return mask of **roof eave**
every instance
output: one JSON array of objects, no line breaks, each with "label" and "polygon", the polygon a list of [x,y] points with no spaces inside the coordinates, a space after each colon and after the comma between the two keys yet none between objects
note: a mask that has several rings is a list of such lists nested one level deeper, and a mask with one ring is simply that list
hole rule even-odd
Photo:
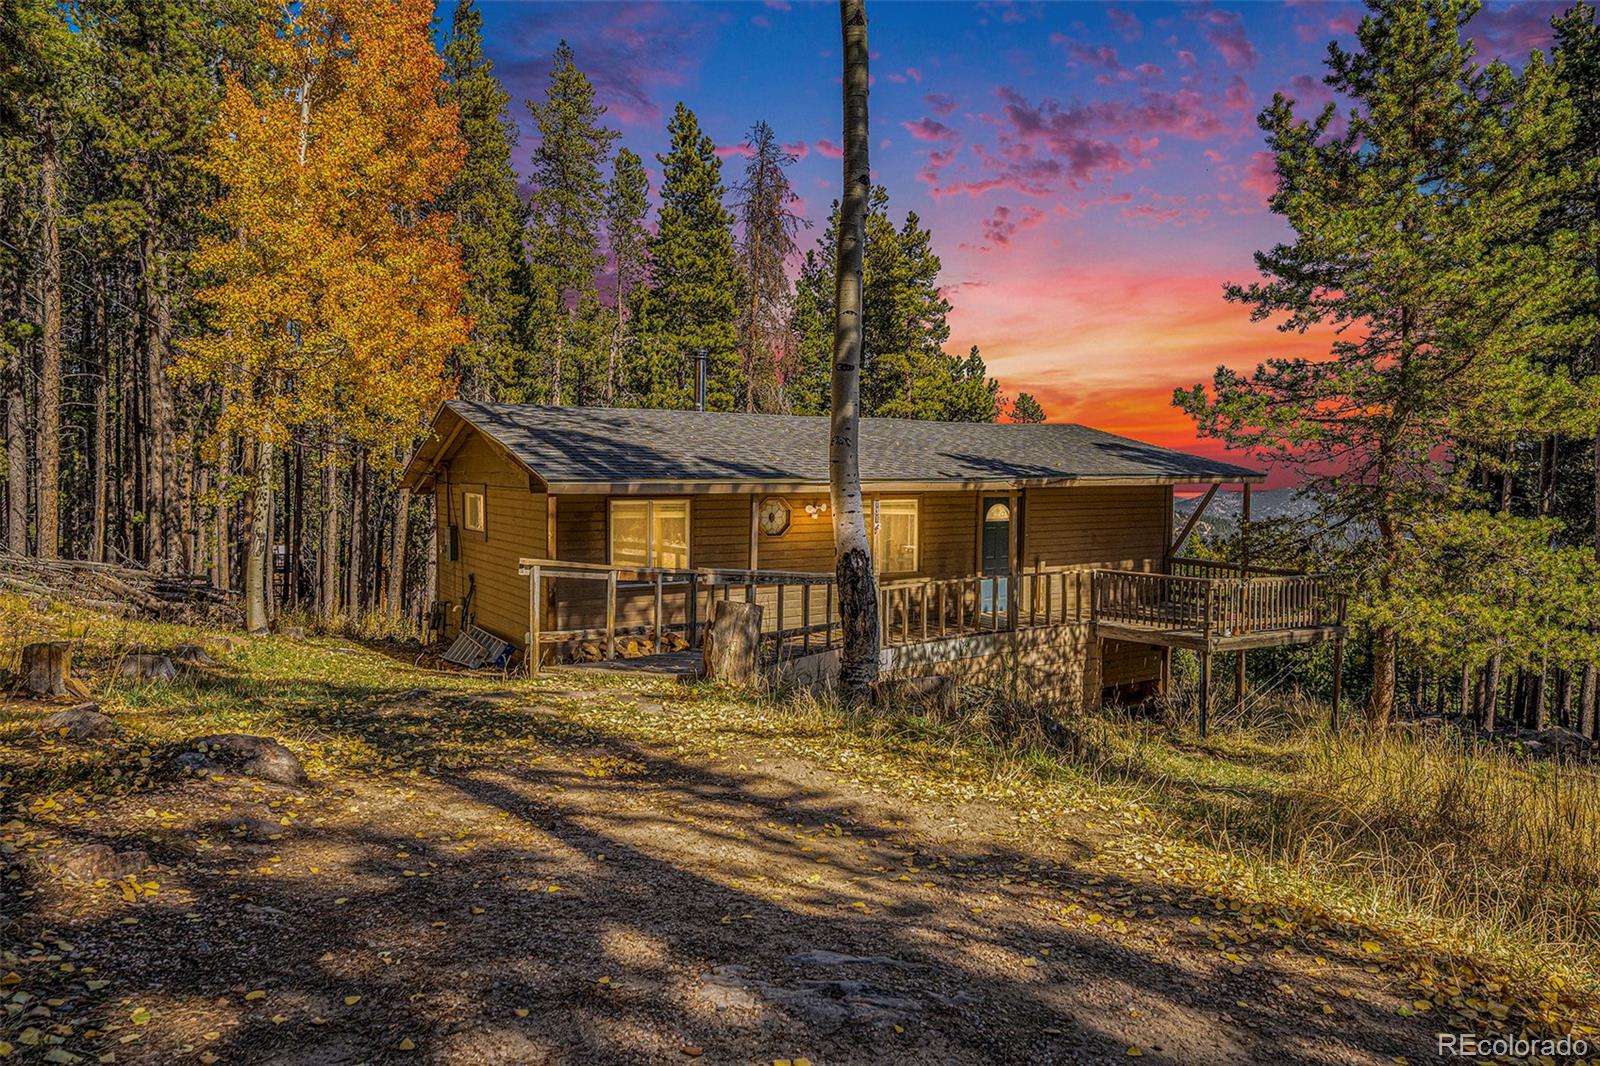
[{"label": "roof eave", "polygon": [[[1264,473],[1218,473],[1142,476],[1090,476],[1030,478],[919,480],[862,479],[863,492],[988,491],[1007,491],[1017,489],[1080,486],[1119,487],[1242,484],[1259,485],[1268,478]],[[771,493],[826,493],[831,488],[827,482],[798,479],[768,479],[721,478],[717,479],[638,479],[614,481],[551,481],[547,490],[555,494],[647,495],[664,493],[709,494],[757,491]]]}]

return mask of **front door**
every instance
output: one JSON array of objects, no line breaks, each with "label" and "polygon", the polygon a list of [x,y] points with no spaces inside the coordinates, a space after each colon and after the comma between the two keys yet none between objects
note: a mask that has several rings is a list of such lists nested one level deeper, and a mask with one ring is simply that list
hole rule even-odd
[{"label": "front door", "polygon": [[987,497],[983,499],[982,552],[982,572],[986,575],[1001,575],[1001,581],[983,584],[983,610],[989,611],[1008,602],[1008,575],[1011,569],[1011,511],[1008,497]]}]

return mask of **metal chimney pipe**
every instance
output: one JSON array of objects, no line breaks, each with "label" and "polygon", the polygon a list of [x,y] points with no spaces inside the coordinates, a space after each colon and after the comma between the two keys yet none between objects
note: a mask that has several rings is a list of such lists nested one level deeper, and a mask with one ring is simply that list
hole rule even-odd
[{"label": "metal chimney pipe", "polygon": [[707,352],[703,349],[697,349],[695,353],[695,411],[706,411],[706,384]]}]

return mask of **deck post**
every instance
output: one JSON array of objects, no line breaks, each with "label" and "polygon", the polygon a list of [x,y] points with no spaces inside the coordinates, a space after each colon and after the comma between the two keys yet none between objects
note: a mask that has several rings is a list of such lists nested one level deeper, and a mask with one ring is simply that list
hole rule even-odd
[{"label": "deck post", "polygon": [[608,660],[615,658],[615,620],[617,581],[617,574],[615,570],[610,570],[607,575],[606,608],[606,656]]},{"label": "deck post", "polygon": [[699,576],[697,572],[691,572],[688,579],[687,604],[686,620],[688,641],[691,649],[697,646],[696,635],[698,620]]},{"label": "deck post", "polygon": [[654,599],[653,639],[655,652],[659,654],[663,652],[663,591],[664,575],[658,570],[655,576]]},{"label": "deck post", "polygon": [[529,626],[527,660],[530,678],[540,672],[541,662],[540,642],[541,638],[542,584],[541,571],[539,565],[534,565],[530,572],[529,607]]},{"label": "deck post", "polygon": [[1344,593],[1338,593],[1337,598],[1336,617],[1339,628],[1335,637],[1333,677],[1332,686],[1332,699],[1330,711],[1330,731],[1337,733],[1339,727],[1340,702],[1342,691],[1342,673],[1345,635],[1344,626],[1346,614],[1346,602]]},{"label": "deck post", "polygon": [[813,586],[809,583],[801,586],[802,594],[801,620],[802,634],[802,652],[809,652],[811,634],[810,611],[810,605],[812,597],[810,590]]},{"label": "deck post", "polygon": [[1242,714],[1246,699],[1246,653],[1243,648],[1236,652],[1235,673],[1235,712]]},{"label": "deck post", "polygon": [[1159,683],[1161,697],[1170,697],[1172,674],[1172,648],[1168,646],[1162,646],[1161,653]]},{"label": "deck post", "polygon": [[1199,709],[1198,719],[1199,733],[1202,738],[1206,738],[1208,731],[1208,716],[1212,671],[1211,653],[1208,647],[1200,652],[1200,664],[1201,668],[1199,694]]}]

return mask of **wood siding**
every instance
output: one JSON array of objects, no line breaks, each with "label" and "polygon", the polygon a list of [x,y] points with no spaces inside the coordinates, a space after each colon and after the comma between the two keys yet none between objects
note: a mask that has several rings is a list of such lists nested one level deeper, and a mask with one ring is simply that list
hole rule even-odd
[{"label": "wood siding", "polygon": [[[531,491],[529,476],[477,433],[469,432],[450,460],[448,471],[440,477],[435,493],[440,523],[437,597],[457,608],[448,615],[447,633],[453,634],[460,621],[459,610],[470,586],[474,591],[473,611],[479,626],[520,646],[524,645],[528,616],[528,584],[517,572],[520,558],[545,552],[547,501],[545,494]],[[480,533],[461,528],[463,494],[470,491],[485,494],[485,530]],[[459,527],[459,560],[448,558],[448,526]]]},{"label": "wood siding", "polygon": [[[475,590],[474,611],[478,625],[521,646],[527,629],[528,583],[517,571],[519,558],[547,555],[548,501],[523,470],[478,433],[468,430],[435,489],[441,526],[460,525],[464,492],[481,491],[485,496],[485,530],[481,533],[459,529],[459,560],[448,559],[448,533],[441,527],[438,597],[459,607],[471,582]],[[1170,486],[1144,487],[1075,487],[1026,490],[1019,510],[1023,530],[1018,566],[1114,567],[1159,572],[1172,529]],[[701,568],[779,570],[831,574],[834,564],[831,515],[808,516],[806,506],[826,503],[826,495],[785,494],[792,515],[788,530],[776,537],[757,532],[752,560],[752,508],[765,494],[733,493],[690,495],[690,564]],[[883,496],[919,499],[919,568],[915,576],[956,577],[978,570],[982,497],[1003,494],[957,490]],[[608,563],[608,496],[575,494],[555,498],[555,555],[566,562]],[[554,583],[553,605],[542,624],[562,630],[604,626],[604,582],[564,579]],[[1135,686],[1159,676],[1159,651],[1144,645],[1108,643],[1099,679],[1107,686]],[[616,614],[618,627],[648,627],[654,620],[653,588],[621,590]],[[687,619],[683,592],[670,590],[664,595],[665,622],[679,625]],[[804,614],[799,586],[791,586],[785,597],[784,626],[799,626]],[[821,623],[827,597],[821,587],[811,590],[810,621]],[[776,589],[767,588],[757,596],[769,612],[776,610]],[[453,633],[459,616],[452,611],[447,632]]]}]

